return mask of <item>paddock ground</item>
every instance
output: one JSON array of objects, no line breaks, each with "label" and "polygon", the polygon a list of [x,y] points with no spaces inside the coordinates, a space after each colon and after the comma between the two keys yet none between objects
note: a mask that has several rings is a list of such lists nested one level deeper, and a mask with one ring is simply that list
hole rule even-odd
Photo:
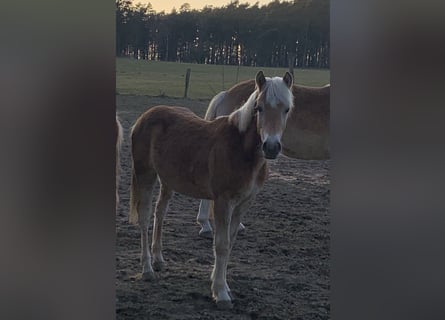
[{"label": "paddock ground", "polygon": [[243,219],[247,229],[244,234],[239,235],[231,256],[228,268],[228,283],[236,298],[233,310],[219,311],[211,299],[210,276],[213,262],[212,241],[198,237],[199,226],[195,222],[199,201],[176,193],[170,203],[169,210],[164,222],[164,257],[168,265],[155,282],[144,282],[133,278],[140,270],[139,254],[141,248],[138,228],[128,224],[129,190],[131,167],[128,135],[129,129],[139,115],[149,107],[160,104],[179,105],[188,107],[200,116],[204,115],[209,100],[194,100],[167,98],[156,98],[138,95],[117,95],[117,109],[123,124],[126,136],[122,154],[122,177],[119,189],[121,203],[117,213],[116,292],[116,305],[117,319],[303,319],[330,319],[329,245],[330,241],[329,228],[330,219],[329,212],[329,161],[307,161],[290,159],[283,156],[270,162],[270,173],[268,181]]}]

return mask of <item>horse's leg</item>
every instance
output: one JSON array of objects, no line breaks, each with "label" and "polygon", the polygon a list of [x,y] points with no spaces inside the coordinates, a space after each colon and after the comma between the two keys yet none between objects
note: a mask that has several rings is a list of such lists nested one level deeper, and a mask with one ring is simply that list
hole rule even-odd
[{"label": "horse's leg", "polygon": [[149,280],[154,278],[154,272],[151,263],[151,258],[148,241],[149,237],[148,234],[149,224],[152,212],[152,202],[153,192],[156,181],[156,174],[151,174],[153,175],[143,177],[141,185],[139,191],[140,192],[139,197],[140,200],[138,204],[139,219],[139,223],[141,234],[141,253],[142,275],[142,279]]},{"label": "horse's leg", "polygon": [[243,200],[234,208],[231,220],[230,227],[230,252],[232,249],[237,235],[240,231],[244,230],[244,225],[240,222],[242,217],[251,205],[254,195],[251,195]]},{"label": "horse's leg", "polygon": [[165,263],[162,254],[162,229],[164,216],[167,211],[168,207],[168,202],[172,195],[172,190],[167,187],[161,182],[160,193],[156,205],[155,213],[154,218],[153,237],[152,242],[153,266],[155,271],[161,271]]},{"label": "horse's leg", "polygon": [[201,230],[199,231],[199,235],[202,237],[207,238],[211,238],[213,237],[212,232],[212,228],[209,221],[210,209],[210,205],[211,201],[209,200],[202,199],[200,203],[199,212],[197,218],[197,223],[201,226]]},{"label": "horse's leg", "polygon": [[[239,204],[234,208],[230,223],[229,232],[230,237],[229,248],[229,255],[231,254],[238,232],[239,234],[241,224],[240,222],[243,215],[247,210],[250,206],[252,197],[248,197]],[[234,297],[226,281],[225,285],[231,299],[234,300]],[[226,263],[225,269],[227,272],[228,259]],[[226,280],[226,275],[225,278]]]},{"label": "horse's leg", "polygon": [[212,284],[211,288],[213,297],[216,301],[218,307],[224,309],[231,308],[232,306],[231,300],[226,282],[226,273],[227,263],[229,256],[229,248],[230,244],[229,227],[232,211],[227,200],[217,199],[214,204],[215,231],[214,236],[214,246],[215,262],[212,274],[211,276]]}]

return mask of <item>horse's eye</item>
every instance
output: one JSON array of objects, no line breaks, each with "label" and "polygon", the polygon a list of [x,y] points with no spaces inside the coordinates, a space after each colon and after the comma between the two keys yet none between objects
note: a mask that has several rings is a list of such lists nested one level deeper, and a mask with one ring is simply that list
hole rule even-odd
[{"label": "horse's eye", "polygon": [[285,111],[285,113],[288,113],[290,110],[290,108],[286,108]]},{"label": "horse's eye", "polygon": [[262,112],[263,111],[263,107],[261,106],[257,106],[257,110],[258,112]]}]

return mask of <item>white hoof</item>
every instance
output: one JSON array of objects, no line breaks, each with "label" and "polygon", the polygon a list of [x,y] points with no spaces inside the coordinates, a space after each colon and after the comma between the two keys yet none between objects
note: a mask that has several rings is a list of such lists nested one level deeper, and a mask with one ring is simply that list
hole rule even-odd
[{"label": "white hoof", "polygon": [[216,302],[218,309],[231,309],[233,306],[231,297],[230,290],[227,290],[228,287],[226,285],[226,288],[221,290],[218,293],[217,291],[213,292],[213,296]]}]

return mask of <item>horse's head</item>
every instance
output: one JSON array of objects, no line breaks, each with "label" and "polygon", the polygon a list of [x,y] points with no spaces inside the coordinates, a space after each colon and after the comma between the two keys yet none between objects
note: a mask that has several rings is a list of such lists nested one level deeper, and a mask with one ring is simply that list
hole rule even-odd
[{"label": "horse's head", "polygon": [[262,148],[265,158],[270,159],[275,159],[281,151],[281,138],[286,125],[288,113],[293,106],[293,95],[291,90],[293,82],[292,75],[287,71],[283,78],[278,77],[270,78],[265,78],[264,73],[260,70],[256,76],[257,99],[254,111],[257,115],[257,131],[261,138]]}]

